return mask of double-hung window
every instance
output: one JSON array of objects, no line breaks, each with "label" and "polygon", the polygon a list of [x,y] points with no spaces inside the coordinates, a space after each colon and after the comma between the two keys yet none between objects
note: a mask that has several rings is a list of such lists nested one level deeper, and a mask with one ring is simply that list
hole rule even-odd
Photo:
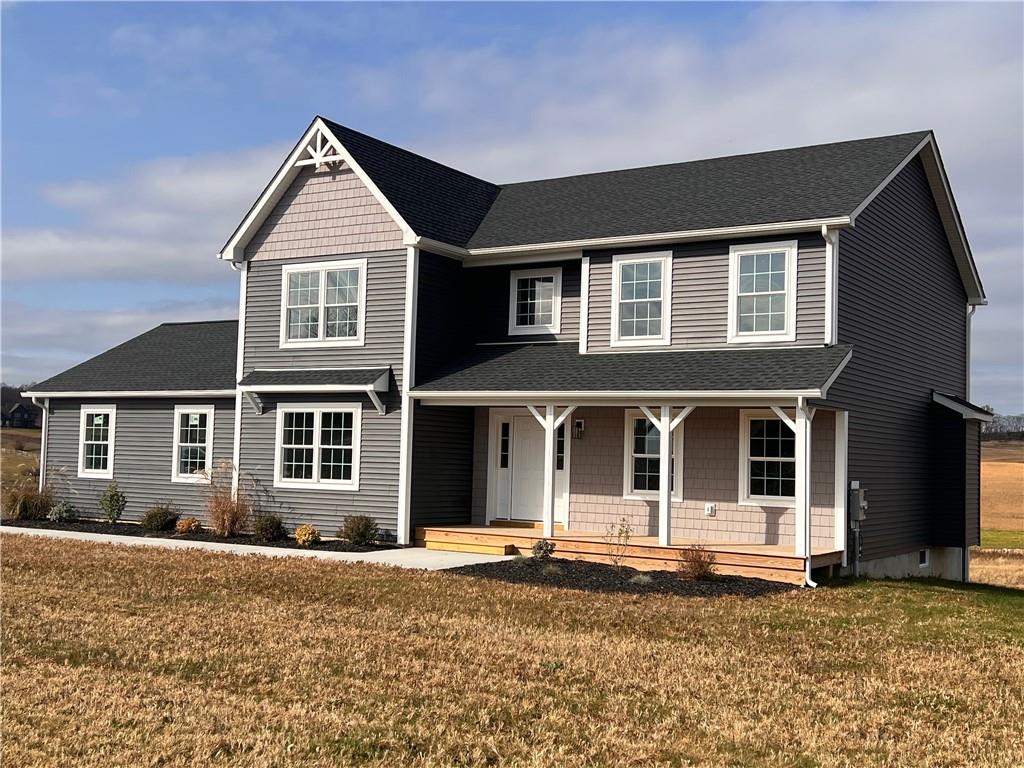
[{"label": "double-hung window", "polygon": [[[624,498],[658,498],[660,485],[660,430],[640,411],[626,411],[624,454],[625,458],[624,475]],[[671,473],[672,495],[675,499],[680,498],[681,478],[677,477],[681,464],[675,460],[682,450],[683,425],[679,425],[673,433],[673,438],[670,442],[672,461]]]},{"label": "double-hung window", "polygon": [[366,259],[356,259],[313,264],[301,264],[284,267],[282,271],[282,310],[280,347],[363,346],[365,326]]},{"label": "double-hung window", "polygon": [[541,334],[557,334],[560,330],[561,268],[540,269],[512,271],[510,276],[509,323],[508,331],[510,335]]},{"label": "double-hung window", "polygon": [[279,406],[277,414],[277,445],[275,463],[275,487],[327,487],[358,491],[361,408],[358,404],[315,406]]},{"label": "double-hung window", "polygon": [[212,471],[214,412],[214,406],[176,406],[174,412],[173,457],[172,482],[210,483]]},{"label": "double-hung window", "polygon": [[733,246],[730,250],[729,311],[729,343],[795,340],[795,325],[797,242],[786,242],[739,246]]},{"label": "double-hung window", "polygon": [[796,481],[795,436],[792,429],[771,412],[745,411],[741,413],[741,503],[771,506],[792,506],[795,500]]},{"label": "double-hung window", "polygon": [[672,260],[669,252],[662,253],[619,255],[614,257],[612,265],[612,323],[611,346],[625,346],[666,345],[670,343],[671,309],[670,305]]},{"label": "double-hung window", "polygon": [[113,471],[116,412],[116,406],[90,406],[82,405],[80,415],[79,464],[78,477],[109,479],[113,478]]}]

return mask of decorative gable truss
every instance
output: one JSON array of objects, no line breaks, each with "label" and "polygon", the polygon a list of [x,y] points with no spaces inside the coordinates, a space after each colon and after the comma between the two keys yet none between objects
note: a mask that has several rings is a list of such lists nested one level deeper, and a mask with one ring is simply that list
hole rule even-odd
[{"label": "decorative gable truss", "polygon": [[244,261],[246,257],[246,247],[302,170],[307,167],[318,169],[336,164],[349,167],[402,231],[403,242],[414,243],[416,239],[415,233],[350,153],[334,135],[321,118],[316,117],[218,254],[218,258],[234,262]]}]

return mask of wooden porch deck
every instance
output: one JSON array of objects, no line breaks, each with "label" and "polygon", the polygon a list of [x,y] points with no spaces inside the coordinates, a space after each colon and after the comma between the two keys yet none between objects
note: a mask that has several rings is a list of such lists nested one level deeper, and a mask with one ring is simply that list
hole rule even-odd
[{"label": "wooden porch deck", "polygon": [[[534,543],[543,537],[540,529],[528,525],[500,524],[485,526],[428,526],[415,528],[415,544],[429,549],[496,554],[529,554]],[[716,572],[725,575],[735,575],[803,585],[804,567],[802,558],[795,556],[790,546],[719,543],[704,541],[703,545],[716,554]],[[622,564],[640,570],[676,570],[680,551],[693,541],[675,538],[671,547],[661,547],[654,536],[634,536],[623,550]],[[603,532],[567,531],[555,529],[555,557],[610,563],[612,559]],[[841,552],[815,548],[812,554],[812,568],[831,566],[841,562]]]}]

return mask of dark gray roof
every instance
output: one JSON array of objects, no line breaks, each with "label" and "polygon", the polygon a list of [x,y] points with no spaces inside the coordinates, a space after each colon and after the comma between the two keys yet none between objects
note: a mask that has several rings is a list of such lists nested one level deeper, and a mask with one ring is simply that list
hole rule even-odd
[{"label": "dark gray roof", "polygon": [[237,320],[185,323],[165,323],[32,387],[32,392],[164,391],[169,390],[229,390],[235,387]]},{"label": "dark gray roof", "polygon": [[371,385],[383,376],[387,376],[390,369],[386,367],[378,368],[323,369],[269,370],[255,370],[244,376],[240,383],[242,387],[249,386],[306,386],[310,385],[365,386]]},{"label": "dark gray roof", "polygon": [[852,348],[847,345],[808,348],[752,349],[593,354],[581,355],[575,343],[480,347],[473,354],[434,379],[416,386],[415,392],[494,392],[539,391],[590,392],[649,391],[768,391],[818,389],[832,376]]},{"label": "dark gray roof", "polygon": [[[981,406],[977,405],[961,397],[933,390],[933,401],[945,407],[953,406],[953,410],[964,416],[964,418],[977,418],[986,421],[991,421],[994,413]],[[943,402],[943,399],[950,401],[949,403]]]}]

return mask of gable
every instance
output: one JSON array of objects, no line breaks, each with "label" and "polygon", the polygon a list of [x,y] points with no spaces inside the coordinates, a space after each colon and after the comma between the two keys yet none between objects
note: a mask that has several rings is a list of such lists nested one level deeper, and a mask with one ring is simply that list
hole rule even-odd
[{"label": "gable", "polygon": [[303,166],[284,193],[252,237],[244,251],[245,259],[260,260],[320,256],[400,249],[403,245],[403,231],[351,167],[342,161],[318,166],[313,165]]}]

